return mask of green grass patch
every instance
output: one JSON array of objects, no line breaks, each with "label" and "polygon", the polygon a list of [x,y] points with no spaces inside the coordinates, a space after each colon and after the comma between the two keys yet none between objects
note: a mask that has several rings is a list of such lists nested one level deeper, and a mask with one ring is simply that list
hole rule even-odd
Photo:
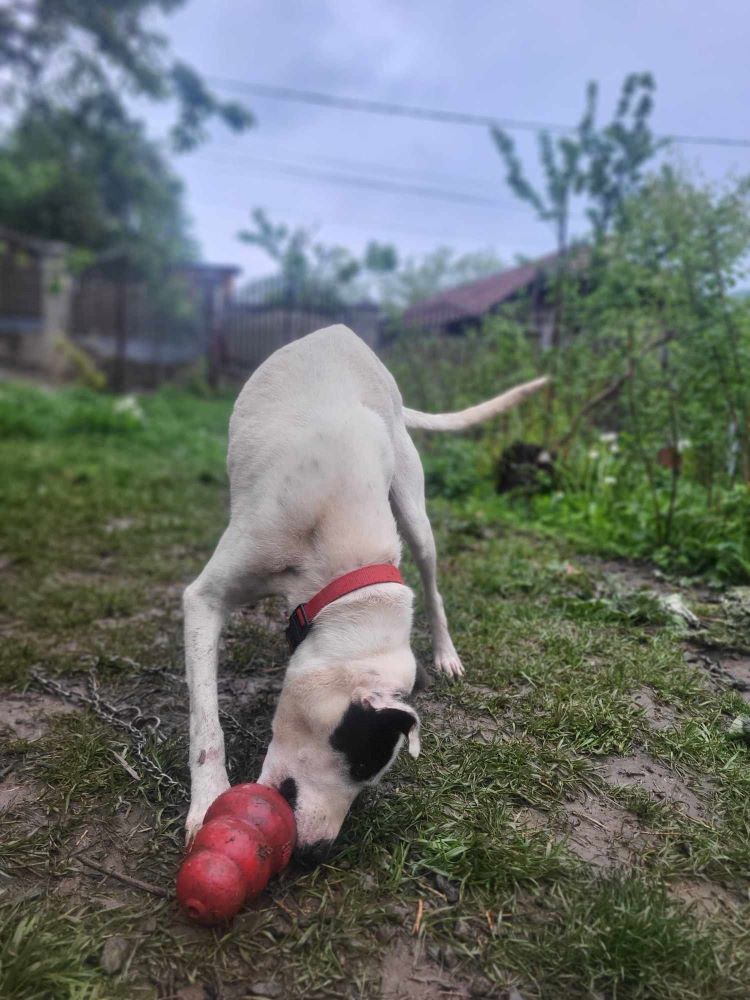
[{"label": "green grass patch", "polygon": [[[374,998],[391,948],[418,950],[426,977],[438,965],[462,990],[493,995],[513,981],[525,998],[594,997],[673,1000],[746,996],[750,964],[747,893],[750,882],[750,786],[747,745],[726,739],[728,722],[746,702],[684,656],[684,638],[648,588],[610,575],[559,532],[540,531],[490,495],[466,497],[463,484],[482,469],[478,446],[452,442],[455,456],[427,480],[444,495],[432,503],[446,609],[468,676],[456,685],[437,677],[417,702],[423,721],[423,753],[416,762],[404,756],[380,787],[361,796],[343,827],[339,852],[329,865],[309,874],[289,870],[226,931],[188,928],[172,905],[80,866],[77,850],[159,886],[171,886],[181,855],[185,800],[140,762],[125,731],[86,710],[58,720],[36,742],[9,739],[0,750],[0,767],[8,780],[33,784],[35,794],[3,816],[0,858],[3,922],[0,949],[0,997],[104,998],[169,996],[186,983],[202,984],[211,995],[251,994],[252,984],[273,982],[284,996]],[[146,739],[148,758],[184,787],[187,781],[179,591],[200,570],[225,525],[227,502],[224,446],[230,401],[164,391],[119,409],[111,397],[6,386],[0,392],[2,478],[0,679],[21,692],[35,666],[67,683],[82,683],[93,666],[107,700],[159,712],[164,740]],[[282,637],[254,619],[236,617],[226,629],[221,678],[251,692],[221,702],[232,781],[257,775],[287,654]],[[640,831],[627,869],[595,870],[573,850],[568,813],[588,793]],[[638,754],[667,769],[701,801],[700,820],[635,784],[610,789],[598,770],[610,759]],[[718,649],[728,636],[737,649],[746,624],[740,598],[705,605],[689,594],[691,607],[711,620],[702,636]],[[677,890],[684,879],[703,880],[732,901],[732,909],[702,916],[679,900]],[[107,937],[118,934],[129,941],[128,959],[115,975],[106,975],[99,961]],[[414,647],[425,663],[431,653],[420,597]],[[658,729],[634,696],[644,692],[667,713],[667,724]],[[406,576],[418,589],[416,568],[406,559]]]}]

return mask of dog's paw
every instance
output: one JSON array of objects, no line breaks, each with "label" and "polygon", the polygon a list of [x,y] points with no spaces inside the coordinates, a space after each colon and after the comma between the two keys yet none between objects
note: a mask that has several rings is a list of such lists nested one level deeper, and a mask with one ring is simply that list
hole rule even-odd
[{"label": "dog's paw", "polygon": [[210,806],[216,798],[230,787],[228,779],[226,777],[214,781],[208,786],[193,793],[185,827],[185,840],[186,848],[190,848],[196,835],[203,825],[205,814]]},{"label": "dog's paw", "polygon": [[450,678],[455,678],[462,677],[465,673],[463,665],[459,656],[451,644],[450,648],[443,651],[436,652],[434,660],[434,664],[437,671],[443,673]]}]

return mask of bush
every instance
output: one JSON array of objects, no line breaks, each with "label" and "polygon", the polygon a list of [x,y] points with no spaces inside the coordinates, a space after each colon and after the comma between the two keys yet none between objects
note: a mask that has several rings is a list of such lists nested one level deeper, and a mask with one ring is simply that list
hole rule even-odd
[{"label": "bush", "polygon": [[[750,298],[735,293],[745,274],[750,244],[750,180],[719,190],[693,183],[669,169],[650,179],[624,207],[616,231],[587,252],[585,271],[562,275],[557,348],[537,353],[528,331],[534,316],[520,303],[464,336],[442,338],[402,334],[388,359],[408,405],[437,411],[465,407],[546,370],[552,377],[552,387],[459,442],[424,444],[428,490],[455,499],[488,494],[497,457],[512,440],[541,444],[559,453],[555,493],[511,502],[509,507],[547,528],[570,535],[593,550],[651,559],[670,569],[736,583],[750,580]],[[494,504],[498,516],[509,509],[508,500]]]}]

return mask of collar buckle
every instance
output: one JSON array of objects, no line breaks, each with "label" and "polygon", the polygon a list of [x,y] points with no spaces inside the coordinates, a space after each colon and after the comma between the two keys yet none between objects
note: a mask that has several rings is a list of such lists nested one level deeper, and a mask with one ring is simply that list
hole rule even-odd
[{"label": "collar buckle", "polygon": [[311,630],[313,625],[312,621],[308,618],[304,604],[300,604],[293,611],[289,619],[289,623],[285,631],[286,638],[291,652],[294,652]]}]

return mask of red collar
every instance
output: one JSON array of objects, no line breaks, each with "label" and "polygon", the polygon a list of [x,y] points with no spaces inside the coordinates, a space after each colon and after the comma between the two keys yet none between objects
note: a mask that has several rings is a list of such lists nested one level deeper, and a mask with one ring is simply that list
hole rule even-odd
[{"label": "red collar", "polygon": [[377,564],[360,568],[337,578],[322,589],[308,602],[297,606],[290,617],[286,633],[287,640],[292,651],[296,649],[310,631],[314,619],[324,607],[343,596],[362,588],[381,583],[405,583],[398,568],[391,564]]}]

